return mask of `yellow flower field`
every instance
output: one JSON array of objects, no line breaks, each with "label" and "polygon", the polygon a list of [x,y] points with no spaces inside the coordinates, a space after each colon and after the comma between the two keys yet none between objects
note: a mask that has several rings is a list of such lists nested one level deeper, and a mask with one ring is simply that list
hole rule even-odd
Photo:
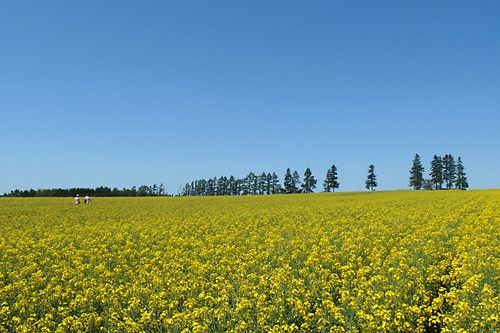
[{"label": "yellow flower field", "polygon": [[399,332],[498,332],[500,328],[500,190],[475,191],[403,191],[259,196],[213,197],[94,198],[91,205],[72,205],[72,198],[0,198],[0,332]]}]

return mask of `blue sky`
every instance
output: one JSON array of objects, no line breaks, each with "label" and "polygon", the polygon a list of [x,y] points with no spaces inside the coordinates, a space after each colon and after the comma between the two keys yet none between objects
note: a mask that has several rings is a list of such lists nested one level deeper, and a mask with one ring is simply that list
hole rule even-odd
[{"label": "blue sky", "polygon": [[0,99],[2,150],[0,169],[0,194],[15,189],[106,186],[119,188],[163,183],[169,193],[176,194],[187,181],[232,175],[241,179],[249,173],[276,172],[282,181],[287,167],[302,175],[308,166],[318,180],[318,192],[331,164],[337,165],[341,191],[363,190],[369,164],[374,164],[380,190],[406,189],[413,156],[420,154],[427,176],[433,154],[461,156],[471,189],[500,188],[498,147],[500,140],[497,129],[500,122],[500,1],[310,1],[48,1],[4,1],[0,3]]}]

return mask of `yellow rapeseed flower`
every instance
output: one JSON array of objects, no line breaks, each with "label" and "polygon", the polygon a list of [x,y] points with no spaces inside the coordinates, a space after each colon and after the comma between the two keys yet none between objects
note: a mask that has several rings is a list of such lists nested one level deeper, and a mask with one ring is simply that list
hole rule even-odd
[{"label": "yellow rapeseed flower", "polygon": [[63,198],[0,198],[0,332],[305,332],[421,332],[432,331],[453,332],[495,332],[500,330],[500,190],[477,191],[395,191],[372,193],[330,193],[294,195],[221,197],[95,198],[96,205],[76,207]]}]

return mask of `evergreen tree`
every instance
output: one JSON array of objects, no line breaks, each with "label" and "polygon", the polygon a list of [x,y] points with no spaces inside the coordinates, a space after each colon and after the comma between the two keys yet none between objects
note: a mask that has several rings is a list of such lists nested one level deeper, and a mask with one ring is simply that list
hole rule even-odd
[{"label": "evergreen tree", "polygon": [[284,178],[284,190],[286,194],[289,194],[293,193],[294,184],[290,168],[287,168]]},{"label": "evergreen tree", "polygon": [[258,191],[260,195],[262,195],[266,193],[267,177],[267,175],[264,171],[259,177],[259,191]]},{"label": "evergreen tree", "polygon": [[207,190],[206,188],[207,194],[208,196],[212,196],[216,195],[216,191],[217,177],[213,177],[215,178],[209,178],[207,181]]},{"label": "evergreen tree", "polygon": [[296,170],[292,176],[291,169],[287,168],[284,180],[284,190],[286,194],[288,194],[297,193],[298,191],[295,174],[296,174]]},{"label": "evergreen tree", "polygon": [[431,163],[431,173],[430,171],[431,180],[433,184],[435,189],[442,189],[443,179],[443,165],[442,160],[440,156],[434,155],[433,159]]},{"label": "evergreen tree", "polygon": [[167,195],[166,189],[163,183],[161,183],[159,187],[159,195],[162,196]]},{"label": "evergreen tree", "polygon": [[265,185],[264,187],[266,196],[271,194],[272,184],[272,177],[271,173],[267,173],[266,175],[265,173]]},{"label": "evergreen tree", "polygon": [[468,188],[469,186],[467,182],[466,172],[465,174],[464,169],[460,156],[457,160],[456,171],[456,177],[455,184],[456,188],[464,190]]},{"label": "evergreen tree", "polygon": [[310,168],[307,168],[304,174],[304,180],[301,186],[302,188],[302,192],[305,193],[312,193],[314,189],[316,186],[317,181],[312,174]]},{"label": "evergreen tree", "polygon": [[420,157],[417,153],[413,161],[413,165],[410,172],[410,186],[414,188],[412,189],[419,190],[422,188],[424,184],[424,180],[423,175],[424,169],[421,163]]},{"label": "evergreen tree", "polygon": [[374,172],[374,167],[373,165],[369,165],[369,167],[367,179],[365,183],[365,187],[370,190],[374,191],[376,189],[374,188],[378,186],[376,179],[376,176]]},{"label": "evergreen tree", "polygon": [[258,176],[254,174],[254,177],[252,178],[251,189],[251,194],[254,195],[258,194],[259,192],[259,178]]},{"label": "evergreen tree", "polygon": [[186,183],[184,187],[181,192],[181,195],[186,196],[191,196],[192,194],[191,187],[189,183]]},{"label": "evergreen tree", "polygon": [[196,195],[201,196],[206,196],[206,186],[207,182],[205,179],[201,179],[197,181],[195,187],[195,191]]},{"label": "evergreen tree", "polygon": [[243,194],[246,195],[251,195],[255,194],[254,190],[255,174],[252,172],[251,172],[245,177],[244,181]]},{"label": "evergreen tree", "polygon": [[292,175],[294,187],[295,188],[295,192],[293,193],[300,193],[300,189],[301,185],[300,177],[297,171],[295,170]]},{"label": "evergreen tree", "polygon": [[237,181],[233,175],[231,175],[228,180],[228,184],[230,195],[238,195],[238,185]]},{"label": "evergreen tree", "polygon": [[330,192],[330,191],[334,192],[335,189],[339,187],[337,172],[337,169],[335,165],[332,165],[330,169],[328,169],[326,176],[326,178],[323,184],[323,185],[325,192]]},{"label": "evergreen tree", "polygon": [[[146,185],[141,185],[138,190],[139,196],[150,196],[151,194],[151,187]],[[111,196],[111,190],[109,194],[110,195],[101,195],[104,196]]]},{"label": "evergreen tree", "polygon": [[281,189],[279,182],[279,179],[275,172],[274,171],[272,175],[271,186],[271,194],[276,194],[280,193]]},{"label": "evergreen tree", "polygon": [[455,183],[456,173],[456,167],[453,156],[450,154],[446,154],[443,158],[442,162],[443,164],[443,180],[447,189],[451,189],[452,188],[454,183]]},{"label": "evergreen tree", "polygon": [[223,176],[219,178],[216,184],[217,184],[217,189],[216,191],[217,195],[222,196],[228,195],[228,184],[227,177]]},{"label": "evergreen tree", "polygon": [[[99,186],[101,187],[97,187],[95,191],[95,196],[104,197],[112,196],[111,195],[111,188],[107,187]],[[145,196],[147,191],[146,190],[147,186],[143,185],[139,187],[138,192],[137,192],[139,196]],[[69,192],[77,193],[81,191],[74,191],[71,189],[70,188]]]}]

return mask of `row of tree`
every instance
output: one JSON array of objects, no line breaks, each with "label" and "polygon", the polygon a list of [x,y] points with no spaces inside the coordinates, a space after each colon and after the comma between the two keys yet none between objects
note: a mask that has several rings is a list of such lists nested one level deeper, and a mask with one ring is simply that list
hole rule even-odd
[{"label": "row of tree", "polygon": [[451,189],[453,188],[465,190],[469,187],[461,158],[459,156],[456,162],[454,158],[451,154],[447,154],[443,157],[436,155],[435,154],[431,162],[430,173],[430,179],[424,179],[424,168],[421,162],[420,156],[416,153],[410,173],[410,187],[417,190],[424,189]]},{"label": "row of tree", "polygon": [[[185,196],[216,196],[239,195],[265,195],[303,193],[312,193],[316,187],[317,181],[312,174],[311,169],[307,168],[302,179],[297,172],[287,168],[282,186],[278,177],[275,172],[271,173],[264,172],[260,175],[250,172],[246,177],[239,179],[232,176],[197,180],[185,184],[178,195]],[[443,157],[435,155],[431,163],[430,178],[424,179],[424,168],[421,162],[420,156],[416,153],[410,173],[410,187],[417,190],[424,189],[467,189],[468,185],[466,176],[461,158],[459,156],[456,162],[451,154],[447,154]],[[4,196],[25,197],[43,196],[48,197],[62,197],[73,196],[78,193],[101,197],[116,196],[164,196],[168,195],[163,184],[157,185],[144,185],[137,187],[119,189],[100,186],[94,189],[90,188],[84,188],[28,190],[22,191],[17,189]],[[339,188],[337,169],[333,164],[327,171],[323,184],[324,192],[332,192]],[[378,186],[374,165],[370,164],[365,185],[366,189],[373,190]]]},{"label": "row of tree", "polygon": [[[243,179],[237,179],[233,176],[216,178],[206,180],[202,179],[186,184],[182,190],[180,195],[189,196],[235,195],[278,194],[311,193],[316,187],[317,181],[312,174],[311,170],[307,167],[302,182],[297,171],[292,171],[288,167],[284,177],[283,186],[281,186],[276,173],[263,173],[259,176],[251,172]],[[462,161],[460,157],[455,161],[451,154],[447,154],[443,157],[435,155],[431,163],[430,179],[423,179],[424,168],[421,162],[420,156],[416,153],[410,173],[410,187],[417,190],[424,189],[430,190],[435,189],[468,189],[468,184]],[[337,169],[333,164],[327,171],[323,186],[324,192],[332,192],[339,188]],[[374,191],[378,184],[374,165],[370,164],[365,184],[366,189]]]},{"label": "row of tree", "polygon": [[180,193],[180,195],[187,196],[210,196],[241,195],[266,194],[276,194],[281,192],[281,188],[278,177],[275,173],[266,173],[264,172],[260,175],[251,172],[244,178],[238,179],[231,175],[230,177],[223,176],[218,178],[217,177],[211,178],[207,180],[203,179],[196,180],[185,184]]},{"label": "row of tree", "polygon": [[[310,168],[306,169],[302,180],[297,171],[292,171],[288,167],[284,177],[283,185],[281,185],[278,177],[275,172],[271,173],[264,172],[259,175],[252,172],[242,179],[238,179],[233,176],[227,177],[215,177],[207,180],[203,179],[194,181],[185,185],[180,194],[186,196],[201,196],[224,195],[263,195],[282,194],[305,193],[312,193],[316,187],[317,181],[313,175]],[[330,192],[339,187],[336,167],[334,165],[328,170],[326,178],[323,185],[326,192]]]},{"label": "row of tree", "polygon": [[[251,172],[245,177],[240,179],[233,176],[228,177],[224,176],[219,178],[215,177],[207,180],[202,179],[186,183],[179,195],[188,196],[203,196],[226,195],[263,195],[282,194],[305,193],[312,193],[316,187],[317,181],[313,175],[311,169],[307,168],[302,179],[296,170],[292,172],[289,167],[285,174],[283,184],[281,184],[279,179],[275,172],[271,173],[264,172],[259,175]],[[327,172],[323,185],[325,192],[333,191],[339,187],[336,165],[333,165]]]},{"label": "row of tree", "polygon": [[22,190],[17,189],[12,191],[9,193],[5,193],[4,196],[17,197],[68,197],[75,196],[76,194],[100,197],[116,197],[120,196],[123,197],[146,196],[164,196],[168,195],[165,186],[162,184],[158,185],[154,184],[155,185],[142,185],[138,187],[135,186],[130,189],[125,188],[121,189],[102,186],[94,188],[82,188],[78,187],[66,189],[58,188],[54,189]]}]

